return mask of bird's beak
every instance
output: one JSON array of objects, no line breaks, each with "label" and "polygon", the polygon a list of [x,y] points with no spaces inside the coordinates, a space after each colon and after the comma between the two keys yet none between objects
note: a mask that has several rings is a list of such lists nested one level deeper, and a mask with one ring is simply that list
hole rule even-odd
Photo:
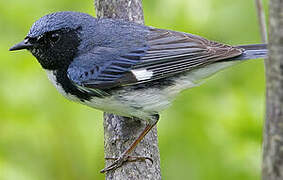
[{"label": "bird's beak", "polygon": [[9,51],[13,51],[17,50],[26,49],[31,47],[34,46],[30,43],[28,38],[26,38],[26,39],[19,43],[13,46],[9,49]]}]

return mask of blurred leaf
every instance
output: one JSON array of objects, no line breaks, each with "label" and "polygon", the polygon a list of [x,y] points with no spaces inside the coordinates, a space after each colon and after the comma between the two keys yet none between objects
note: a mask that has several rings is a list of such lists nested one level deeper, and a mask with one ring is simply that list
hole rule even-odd
[{"label": "blurred leaf", "polygon": [[[33,22],[45,14],[56,11],[81,11],[95,15],[92,1],[65,0],[61,1],[52,0],[46,1],[14,0],[12,1],[0,1],[0,34],[1,38],[0,51],[0,124],[0,179],[7,180],[39,180],[60,179],[64,180],[81,179],[105,179],[98,171],[104,167],[102,113],[96,110],[65,100],[48,81],[44,72],[34,58],[27,52],[8,52],[9,47],[24,38]],[[203,85],[184,92],[177,98],[172,107],[162,113],[161,119],[158,125],[163,179],[180,179],[211,180],[215,179],[244,180],[260,179],[261,147],[261,137],[264,106],[264,77],[262,60],[253,60],[228,69],[212,77]],[[188,32],[201,35],[213,40],[234,44],[259,43],[260,38],[255,9],[253,1],[240,0],[236,1],[214,0],[143,0],[146,24],[156,27]]]}]

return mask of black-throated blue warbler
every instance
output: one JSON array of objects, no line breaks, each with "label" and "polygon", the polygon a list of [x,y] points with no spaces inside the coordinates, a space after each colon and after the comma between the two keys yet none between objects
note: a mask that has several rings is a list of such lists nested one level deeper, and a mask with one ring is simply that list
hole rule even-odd
[{"label": "black-throated blue warbler", "polygon": [[46,71],[48,76],[59,92],[69,99],[105,111],[128,117],[135,117],[147,121],[147,126],[137,139],[122,155],[115,160],[113,164],[101,171],[104,172],[117,168],[130,158],[129,154],[157,122],[159,118],[158,113],[167,107],[181,91],[193,87],[201,80],[222,69],[230,66],[242,60],[267,57],[266,45],[231,46],[211,41],[196,35],[144,26],[131,22],[108,19],[97,19],[87,14],[76,12],[58,12],[44,16],[34,23],[25,39],[11,48],[11,51],[15,50],[26,49],[31,52]]}]

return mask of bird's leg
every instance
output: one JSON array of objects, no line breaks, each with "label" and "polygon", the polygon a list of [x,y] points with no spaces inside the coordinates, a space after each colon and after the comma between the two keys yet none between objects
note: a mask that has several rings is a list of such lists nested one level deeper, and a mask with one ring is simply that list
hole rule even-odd
[{"label": "bird's leg", "polygon": [[122,166],[125,162],[132,162],[150,160],[153,164],[153,160],[151,158],[147,157],[133,156],[129,156],[129,155],[136,147],[140,142],[153,127],[155,126],[159,119],[159,115],[155,115],[148,123],[145,128],[134,142],[122,153],[120,157],[116,158],[104,158],[107,160],[114,160],[114,162],[112,164],[100,171],[102,173],[104,173],[108,171],[117,169],[117,168]]}]

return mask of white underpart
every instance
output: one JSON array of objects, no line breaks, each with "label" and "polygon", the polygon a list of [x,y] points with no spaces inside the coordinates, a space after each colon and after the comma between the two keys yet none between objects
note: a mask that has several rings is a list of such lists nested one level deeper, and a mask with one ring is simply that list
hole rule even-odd
[{"label": "white underpart", "polygon": [[[76,96],[66,93],[60,85],[61,84],[56,83],[56,78],[53,71],[46,71],[49,79],[57,89],[60,93],[68,99],[79,102],[91,107],[105,111],[125,116],[133,116],[138,117],[142,119],[149,119],[152,114],[163,110],[167,108],[179,93],[183,90],[191,88],[197,85],[201,82],[200,80],[204,79],[210,76],[220,70],[235,64],[235,62],[224,62],[222,63],[212,64],[205,67],[194,70],[187,73],[180,77],[176,77],[173,84],[165,88],[156,88],[138,89],[134,91],[129,91],[123,88],[118,91],[113,95],[102,98],[98,97],[94,97],[87,101],[81,102]],[[142,78],[145,80],[151,77],[153,72],[144,69],[140,70],[132,70],[133,74],[137,77]],[[133,107],[144,107],[141,109]]]},{"label": "white underpart", "polygon": [[134,75],[138,81],[147,80],[151,78],[153,74],[153,72],[149,70],[143,69],[137,69],[135,70],[131,70],[131,71]]},{"label": "white underpart", "polygon": [[56,81],[56,76],[54,74],[55,72],[51,70],[46,70],[46,71],[48,78],[60,93],[65,93],[63,90],[62,86],[59,85]]},{"label": "white underpart", "polygon": [[68,94],[63,90],[62,86],[58,83],[57,84],[56,77],[54,74],[55,72],[51,70],[46,70],[46,71],[48,78],[60,93],[65,97],[70,100],[74,101],[78,101],[80,100],[76,97],[72,95]]}]

